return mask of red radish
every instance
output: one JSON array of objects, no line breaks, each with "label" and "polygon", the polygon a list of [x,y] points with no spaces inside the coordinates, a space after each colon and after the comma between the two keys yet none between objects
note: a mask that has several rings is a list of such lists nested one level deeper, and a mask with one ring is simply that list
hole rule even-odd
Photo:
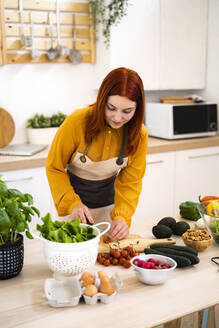
[{"label": "red radish", "polygon": [[147,260],[149,261],[148,262],[156,263],[154,262],[156,261],[152,258],[151,258]]},{"label": "red radish", "polygon": [[151,265],[151,269],[153,269],[155,267],[155,263],[151,262],[150,261]]},{"label": "red radish", "polygon": [[146,269],[151,269],[151,263],[149,262],[144,262],[142,267]]},{"label": "red radish", "polygon": [[164,269],[168,269],[170,266],[168,264],[164,264],[162,268]]},{"label": "red radish", "polygon": [[161,262],[163,261],[158,260],[156,261],[152,258],[150,258],[146,261],[142,260],[138,258],[136,258],[133,263],[137,266],[146,269],[151,269],[158,270],[167,269],[171,267],[171,266],[166,263]]},{"label": "red radish", "polygon": [[138,266],[141,267],[142,267],[142,266],[144,262],[144,261],[141,260],[137,258],[138,259],[135,259],[133,263]]}]

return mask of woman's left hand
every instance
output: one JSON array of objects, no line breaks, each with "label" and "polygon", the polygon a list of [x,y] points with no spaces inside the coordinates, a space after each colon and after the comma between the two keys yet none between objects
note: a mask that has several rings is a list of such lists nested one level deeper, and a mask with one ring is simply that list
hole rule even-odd
[{"label": "woman's left hand", "polygon": [[126,238],[129,233],[129,229],[127,224],[122,220],[114,220],[111,225],[110,233],[112,237],[116,239],[116,240],[120,240]]}]

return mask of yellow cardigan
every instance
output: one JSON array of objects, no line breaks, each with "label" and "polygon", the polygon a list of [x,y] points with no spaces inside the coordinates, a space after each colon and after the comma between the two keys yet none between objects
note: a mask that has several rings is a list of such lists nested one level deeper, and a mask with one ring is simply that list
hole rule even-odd
[{"label": "yellow cardigan", "polygon": [[[66,171],[67,164],[73,159],[77,152],[83,153],[87,145],[85,142],[84,133],[86,125],[86,116],[91,107],[76,110],[70,115],[65,120],[58,130],[50,148],[46,164],[46,168],[47,176],[54,202],[59,216],[70,215],[74,207],[82,203],[79,196],[75,193],[70,183],[69,177]],[[131,222],[131,218],[135,211],[138,201],[142,186],[142,179],[145,173],[146,161],[146,154],[148,139],[146,127],[142,124],[142,137],[136,152],[128,157],[128,163],[126,167],[122,169],[116,178],[114,185],[115,193],[115,201],[114,208],[111,213],[112,220],[121,219],[125,221],[130,226]],[[87,155],[92,161],[103,161],[114,157],[118,157],[120,151],[122,136],[122,129],[112,129],[106,126],[104,130],[95,138],[89,148]]]}]

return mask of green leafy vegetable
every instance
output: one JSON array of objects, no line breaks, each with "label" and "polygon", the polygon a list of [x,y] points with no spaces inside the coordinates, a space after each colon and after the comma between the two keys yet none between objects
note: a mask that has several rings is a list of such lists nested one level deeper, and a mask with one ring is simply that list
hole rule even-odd
[{"label": "green leafy vegetable", "polygon": [[8,191],[8,189],[5,183],[1,180],[0,181],[0,196],[6,196]]},{"label": "green leafy vegetable", "polygon": [[217,244],[219,244],[219,220],[215,220],[215,222],[212,222],[210,225],[210,229],[212,233],[214,239]]},{"label": "green leafy vegetable", "polygon": [[0,174],[0,245],[3,245],[7,243],[14,243],[17,239],[17,234],[21,232],[25,232],[27,237],[31,239],[33,238],[29,231],[29,222],[31,222],[33,216],[36,214],[40,216],[39,210],[33,206],[31,206],[33,203],[33,197],[29,193],[24,194],[20,191],[16,189],[8,189],[6,183],[2,180]]},{"label": "green leafy vegetable", "polygon": [[96,236],[94,233],[93,228],[89,226],[83,227],[81,225],[81,221],[79,217],[76,221],[72,220],[71,222],[52,221],[50,214],[51,213],[47,213],[42,219],[43,223],[42,225],[38,224],[37,225],[37,229],[42,235],[45,239],[56,242],[67,243],[74,243],[86,241],[95,238]]}]

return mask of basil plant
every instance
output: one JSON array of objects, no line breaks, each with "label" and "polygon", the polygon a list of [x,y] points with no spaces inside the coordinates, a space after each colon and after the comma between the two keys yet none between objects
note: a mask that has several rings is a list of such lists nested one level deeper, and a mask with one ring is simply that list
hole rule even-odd
[{"label": "basil plant", "polygon": [[33,206],[33,198],[30,194],[26,193],[24,194],[20,191],[16,189],[9,189],[4,181],[2,180],[0,174],[0,246],[6,244],[15,243],[18,239],[18,233],[23,233],[24,231],[28,239],[34,239],[29,230],[29,224],[35,214],[39,217],[40,213],[38,209]]}]

